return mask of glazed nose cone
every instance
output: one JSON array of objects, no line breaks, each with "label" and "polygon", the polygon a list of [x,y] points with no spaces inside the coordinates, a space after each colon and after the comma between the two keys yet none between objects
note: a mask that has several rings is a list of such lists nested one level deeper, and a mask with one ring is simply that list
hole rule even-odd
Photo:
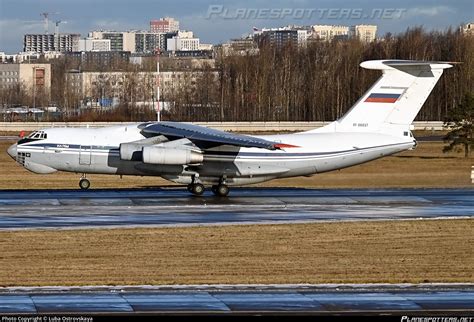
[{"label": "glazed nose cone", "polygon": [[10,156],[11,157],[16,160],[17,154],[17,145],[16,143],[12,145],[8,148],[7,152]]}]

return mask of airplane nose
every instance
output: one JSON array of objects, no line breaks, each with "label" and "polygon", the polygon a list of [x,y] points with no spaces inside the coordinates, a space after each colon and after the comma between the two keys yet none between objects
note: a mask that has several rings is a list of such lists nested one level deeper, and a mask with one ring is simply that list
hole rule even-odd
[{"label": "airplane nose", "polygon": [[16,160],[17,154],[17,145],[16,143],[12,145],[8,148],[7,152],[10,156],[11,157]]}]

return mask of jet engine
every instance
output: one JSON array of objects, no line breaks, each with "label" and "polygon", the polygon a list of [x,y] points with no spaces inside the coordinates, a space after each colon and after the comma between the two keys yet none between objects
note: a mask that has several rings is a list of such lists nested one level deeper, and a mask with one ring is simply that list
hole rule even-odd
[{"label": "jet engine", "polygon": [[175,165],[195,164],[202,163],[203,159],[203,155],[200,153],[189,149],[169,148],[154,146],[148,146],[142,148],[142,152],[143,162],[147,164]]},{"label": "jet engine", "polygon": [[120,159],[126,161],[142,161],[142,147],[158,144],[160,144],[168,140],[163,136],[158,136],[156,137],[148,138],[146,139],[132,142],[122,143],[121,142],[119,150],[120,154]]},{"label": "jet engine", "polygon": [[142,159],[142,149],[143,145],[142,144],[132,143],[123,143],[121,144],[120,145],[120,158],[121,160],[130,161],[141,161]]}]

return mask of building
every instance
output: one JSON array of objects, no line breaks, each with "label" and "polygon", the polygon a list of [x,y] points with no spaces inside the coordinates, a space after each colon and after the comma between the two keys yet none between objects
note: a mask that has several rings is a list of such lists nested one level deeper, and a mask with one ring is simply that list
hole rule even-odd
[{"label": "building", "polygon": [[154,54],[159,50],[160,52],[171,51],[180,51],[191,50],[195,51],[202,50],[212,50],[212,45],[208,44],[200,44],[199,38],[195,38],[192,31],[155,32],[141,31],[128,31],[124,32],[116,31],[94,31],[89,34],[89,38],[96,40],[110,40],[110,50],[120,52],[127,51],[133,54]]},{"label": "building", "polygon": [[150,23],[150,32],[155,33],[166,33],[179,31],[179,21],[178,21],[173,18],[169,17],[165,17],[158,20],[151,20]]},{"label": "building", "polygon": [[312,25],[312,32],[311,39],[326,41],[339,40],[346,40],[350,38],[356,38],[363,42],[371,42],[376,39],[377,25],[356,25],[351,27],[339,25]]},{"label": "building", "polygon": [[5,90],[17,88],[19,86],[23,86],[28,91],[34,92],[45,91],[43,92],[49,99],[51,92],[51,64],[31,64],[27,63],[21,64],[15,63],[13,64],[0,64],[0,89]]},{"label": "building", "polygon": [[32,52],[22,52],[15,54],[5,54],[4,52],[0,52],[0,63],[19,63],[35,61],[39,59],[40,59],[41,55],[40,53]]},{"label": "building", "polygon": [[[128,51],[132,53],[155,53],[158,48],[161,51],[167,51],[167,40],[177,35],[182,32],[156,33],[145,31],[128,31],[124,32],[114,31],[94,31],[88,34],[91,39],[101,39],[110,41],[110,51]],[[188,31],[182,34],[188,36]]]},{"label": "building", "polygon": [[314,25],[310,27],[312,28],[312,33],[311,38],[324,41],[331,41],[335,39],[338,40],[344,40],[349,38],[349,27],[340,25]]},{"label": "building", "polygon": [[74,59],[78,61],[82,64],[90,66],[103,67],[115,67],[120,66],[125,63],[128,63],[130,59],[131,53],[127,51],[84,51],[80,52],[75,52],[65,53],[66,57]]},{"label": "building", "polygon": [[474,34],[474,21],[473,23],[469,23],[461,25],[460,28],[460,32],[463,34],[473,36]]},{"label": "building", "polygon": [[4,52],[0,52],[0,63],[29,63],[38,61],[40,59],[48,60],[61,58],[64,54],[64,53],[53,51],[41,53],[31,52],[22,52],[15,54],[5,54]]},{"label": "building", "polygon": [[[158,50],[162,52],[166,50],[166,45],[167,37],[172,36],[168,33],[163,33],[141,32],[136,32],[135,37],[135,53],[145,54],[154,53]],[[174,35],[175,33],[171,34]]]},{"label": "building", "polygon": [[305,45],[308,37],[308,33],[306,30],[298,29],[281,28],[279,29],[263,29],[261,33],[256,36],[260,44],[267,43],[274,47],[281,48],[292,45],[293,46],[298,46]]},{"label": "building", "polygon": [[179,58],[195,58],[204,60],[207,59],[212,59],[214,54],[213,50],[185,50],[181,51],[168,52],[167,51],[168,57]]},{"label": "building", "polygon": [[[141,90],[148,86],[148,91],[144,90],[141,92],[152,95],[156,77],[156,72],[140,72],[136,73],[130,72],[104,72],[92,71],[88,72],[74,70],[66,73],[66,88],[78,98],[82,102],[84,107],[99,108],[107,108],[115,106],[124,100],[124,89],[128,82],[133,78],[137,84],[140,84]],[[136,97],[136,101],[145,100],[149,97]]]},{"label": "building", "polygon": [[[42,54],[41,53],[41,57],[48,61],[52,59],[57,59],[62,57],[66,53],[63,53],[55,51],[56,52],[46,52]],[[28,59],[23,59],[22,62],[24,62]]]},{"label": "building", "polygon": [[235,56],[255,55],[259,53],[259,49],[255,40],[251,37],[244,38],[232,39],[228,42],[223,44],[216,49],[216,56],[221,55],[226,56],[230,56],[237,55]]},{"label": "building", "polygon": [[308,31],[304,29],[298,29],[297,32],[297,44],[300,46],[304,46],[308,43],[307,42],[309,35]]},{"label": "building", "polygon": [[211,44],[206,44],[200,43],[199,46],[199,50],[202,51],[212,51],[213,49],[213,45]]},{"label": "building", "polygon": [[376,25],[355,25],[350,28],[350,35],[352,38],[356,38],[363,42],[368,43],[375,41],[376,37],[377,27]]},{"label": "building", "polygon": [[80,34],[24,34],[23,52],[31,52],[42,53],[50,51],[67,52],[78,51],[79,45]]},{"label": "building", "polygon": [[[108,104],[129,103],[124,101],[124,87],[131,82],[140,84],[140,88],[137,92],[138,97],[134,97],[135,102],[150,102],[150,107],[154,107],[151,103],[154,97],[157,72],[87,72],[74,70],[66,73],[66,82],[65,86],[89,107],[109,107]],[[193,87],[197,84],[203,72],[194,70],[192,71],[167,71],[159,73],[161,88],[161,93],[164,100],[175,91],[176,88],[183,86]],[[213,72],[216,80],[218,79],[218,72]]]},{"label": "building", "polygon": [[110,40],[110,51],[128,51],[134,54],[135,50],[135,36],[136,32],[130,31],[123,32],[119,31],[94,31],[89,34],[89,38],[98,39],[106,39]]},{"label": "building", "polygon": [[0,63],[12,63],[16,62],[16,56],[18,55],[12,54],[7,54],[4,52],[0,52]]},{"label": "building", "polygon": [[198,38],[184,38],[177,36],[175,36],[170,39],[167,39],[167,45],[166,47],[167,51],[199,51],[200,49],[200,39]]},{"label": "building", "polygon": [[78,51],[100,51],[102,52],[107,51],[111,51],[111,40],[109,39],[99,39],[89,38],[79,39],[79,46]]},{"label": "building", "polygon": [[175,35],[176,36],[180,38],[195,38],[194,35],[193,31],[183,30],[179,30],[181,31],[177,31]]}]

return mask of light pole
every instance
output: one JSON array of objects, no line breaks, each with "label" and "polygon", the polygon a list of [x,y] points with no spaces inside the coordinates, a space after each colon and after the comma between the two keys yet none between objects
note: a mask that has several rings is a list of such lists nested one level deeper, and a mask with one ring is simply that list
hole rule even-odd
[{"label": "light pole", "polygon": [[156,55],[157,72],[156,81],[156,98],[157,102],[156,109],[157,117],[157,121],[159,122],[161,121],[160,98],[160,66],[159,64],[160,50],[158,47],[155,51]]},{"label": "light pole", "polygon": [[[36,67],[34,67],[32,68],[33,74],[33,87],[32,85],[33,91],[33,102],[32,106],[34,110],[36,106]],[[29,111],[29,107],[27,107],[27,116],[28,118]]]}]

